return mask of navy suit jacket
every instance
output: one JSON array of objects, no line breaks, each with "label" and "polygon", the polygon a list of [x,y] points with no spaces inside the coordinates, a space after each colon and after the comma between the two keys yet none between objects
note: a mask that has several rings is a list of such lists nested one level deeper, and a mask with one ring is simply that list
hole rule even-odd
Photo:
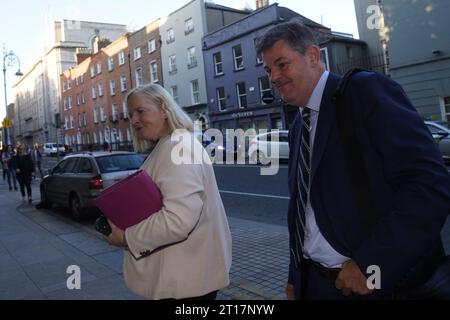
[{"label": "navy suit jacket", "polygon": [[[443,254],[440,232],[450,210],[450,178],[433,138],[400,86],[389,78],[372,72],[361,72],[354,75],[350,81],[344,96],[344,103],[351,105],[355,131],[362,152],[376,204],[377,222],[370,235],[364,234],[365,229],[356,205],[336,121],[337,108],[332,98],[341,77],[330,72],[323,95],[316,130],[311,166],[310,200],[320,232],[336,251],[355,260],[364,274],[370,265],[379,265],[381,272],[381,289],[387,293],[420,285],[431,275]],[[289,233],[293,235],[294,217],[296,213],[296,172],[298,163],[301,132],[301,116],[297,115],[289,134],[290,155],[288,177],[290,200],[288,215]],[[299,269],[294,268],[291,257],[289,280],[295,286],[296,296],[300,296],[299,288],[301,273],[301,263]]]}]

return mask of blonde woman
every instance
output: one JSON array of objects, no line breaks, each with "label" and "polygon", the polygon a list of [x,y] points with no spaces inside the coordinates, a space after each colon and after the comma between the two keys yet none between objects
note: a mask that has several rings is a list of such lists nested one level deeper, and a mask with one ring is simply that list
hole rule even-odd
[{"label": "blonde woman", "polygon": [[231,264],[231,236],[225,212],[211,164],[203,161],[195,161],[181,164],[174,151],[181,147],[185,156],[189,154],[191,159],[203,159],[205,152],[200,143],[193,135],[193,125],[190,119],[175,102],[168,92],[159,85],[151,84],[138,87],[128,94],[127,101],[132,128],[135,151],[142,152],[153,146],[153,150],[142,166],[153,179],[160,189],[163,196],[163,206],[161,210],[138,224],[121,231],[110,222],[112,232],[107,238],[109,243],[118,246],[127,246],[124,255],[124,276],[127,287],[133,292],[149,299],[215,299],[218,290],[229,284],[229,272]]}]

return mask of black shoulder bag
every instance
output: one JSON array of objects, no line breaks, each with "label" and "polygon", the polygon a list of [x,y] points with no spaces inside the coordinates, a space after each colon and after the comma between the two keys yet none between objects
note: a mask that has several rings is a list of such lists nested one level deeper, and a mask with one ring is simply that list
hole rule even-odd
[{"label": "black shoulder bag", "polygon": [[[351,77],[356,73],[368,70],[360,69],[353,69],[346,73],[339,83],[333,98],[338,109],[336,113],[338,130],[342,141],[348,169],[351,177],[352,190],[355,196],[358,210],[362,213],[361,217],[366,234],[370,234],[376,222],[375,200],[372,194],[369,178],[365,165],[360,146],[356,137],[351,106],[344,104],[343,96]],[[450,256],[446,256],[444,260],[438,267],[429,280],[419,288],[396,294],[392,297],[399,299],[450,299]]]}]

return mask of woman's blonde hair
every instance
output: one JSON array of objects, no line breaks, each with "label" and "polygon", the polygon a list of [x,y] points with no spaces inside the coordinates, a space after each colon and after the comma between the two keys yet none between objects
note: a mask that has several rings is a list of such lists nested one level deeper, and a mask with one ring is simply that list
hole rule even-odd
[{"label": "woman's blonde hair", "polygon": [[[192,120],[175,101],[171,95],[161,86],[157,84],[146,84],[137,87],[128,93],[126,98],[127,106],[131,97],[136,95],[140,95],[156,106],[165,111],[167,116],[167,121],[170,133],[177,129],[185,129],[192,132],[194,129]],[[134,129],[131,125],[131,130],[134,149],[137,152],[145,152],[152,146],[152,142],[138,138]]]}]

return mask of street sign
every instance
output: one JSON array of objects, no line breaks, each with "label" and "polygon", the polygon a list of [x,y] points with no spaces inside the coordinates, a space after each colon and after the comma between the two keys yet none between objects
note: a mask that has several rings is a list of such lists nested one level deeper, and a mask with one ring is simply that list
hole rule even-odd
[{"label": "street sign", "polygon": [[262,102],[266,104],[270,104],[274,102],[275,100],[275,98],[272,93],[268,92],[265,92],[262,97]]},{"label": "street sign", "polygon": [[5,117],[2,122],[2,126],[6,129],[8,129],[11,125],[11,120],[7,117]]}]

